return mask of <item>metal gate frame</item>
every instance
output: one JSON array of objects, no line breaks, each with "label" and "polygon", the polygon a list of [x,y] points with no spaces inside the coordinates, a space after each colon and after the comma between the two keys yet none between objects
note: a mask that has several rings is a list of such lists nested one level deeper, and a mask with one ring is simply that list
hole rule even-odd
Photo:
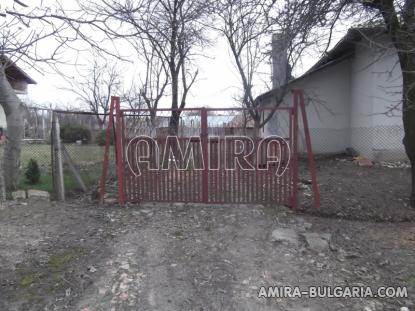
[{"label": "metal gate frame", "polygon": [[[278,191],[278,195],[285,195],[284,199],[274,203],[279,203],[287,205],[293,208],[297,208],[298,204],[298,191],[297,186],[299,178],[298,147],[299,125],[298,121],[299,113],[301,113],[306,144],[308,160],[308,166],[311,179],[312,190],[314,194],[314,205],[317,209],[320,205],[320,196],[317,183],[316,170],[307,119],[303,92],[297,89],[292,91],[293,95],[293,103],[292,107],[280,107],[276,110],[286,110],[289,114],[289,144],[291,152],[288,173],[285,177],[284,192],[280,189],[272,189]],[[108,168],[108,156],[110,145],[110,137],[111,131],[115,130],[115,142],[116,168],[118,184],[118,196],[119,204],[122,208],[127,202],[134,202],[139,203],[139,200],[131,200],[130,196],[126,196],[126,192],[130,189],[126,189],[126,184],[131,188],[126,179],[130,177],[126,172],[127,167],[126,160],[126,138],[124,134],[124,116],[132,109],[120,109],[120,97],[111,97],[109,124],[106,131],[106,141],[103,165],[103,172],[100,185],[100,201],[103,202],[105,190],[105,181]],[[215,200],[212,201],[209,197],[209,171],[207,162],[209,157],[208,122],[207,124],[208,111],[214,110],[215,111],[244,110],[244,108],[222,108],[218,109],[208,108],[185,108],[176,110],[185,111],[196,110],[200,111],[201,125],[200,141],[203,154],[204,167],[201,177],[201,200],[187,200],[172,198],[160,200],[153,198],[149,201],[177,201],[189,203],[193,202],[202,203],[244,203],[246,202],[227,201],[223,202]],[[174,111],[174,109],[156,109],[159,111]],[[150,111],[150,109],[138,109],[141,111]],[[250,203],[265,203],[263,202],[247,202]]]}]

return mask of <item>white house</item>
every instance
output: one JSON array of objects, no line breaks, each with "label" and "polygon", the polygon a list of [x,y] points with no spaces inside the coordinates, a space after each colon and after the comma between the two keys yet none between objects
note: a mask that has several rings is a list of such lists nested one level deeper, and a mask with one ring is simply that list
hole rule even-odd
[{"label": "white house", "polygon": [[[346,36],[330,51],[302,76],[292,80],[288,84],[288,89],[297,88],[303,89],[306,98],[307,112],[314,153],[319,154],[340,153],[351,147],[360,154],[373,160],[401,160],[406,159],[402,139],[404,134],[400,109],[402,94],[402,76],[396,51],[382,28],[355,28],[349,30]],[[275,134],[286,135],[288,121],[285,116],[276,114],[264,129],[264,135]],[[257,97],[266,105],[270,105],[274,102],[279,88],[277,82],[274,89]],[[292,105],[291,93],[287,92],[283,105]],[[304,151],[304,136],[301,131],[300,150]],[[277,66],[281,66],[286,60],[277,59]],[[279,53],[279,58],[285,57],[284,53]]]}]

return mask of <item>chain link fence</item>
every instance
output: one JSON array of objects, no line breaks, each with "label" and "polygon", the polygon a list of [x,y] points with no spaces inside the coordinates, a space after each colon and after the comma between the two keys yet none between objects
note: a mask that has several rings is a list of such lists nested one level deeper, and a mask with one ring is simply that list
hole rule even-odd
[{"label": "chain link fence", "polygon": [[[359,155],[376,162],[388,162],[407,161],[407,158],[402,141],[404,134],[404,130],[402,126],[396,125],[380,125],[372,127],[357,127],[349,129],[310,129],[314,154],[319,155],[325,155],[347,153],[354,155]],[[305,147],[304,131],[300,130],[300,140],[299,138],[300,151],[304,153]]]},{"label": "chain link fence", "polygon": [[[402,124],[392,124],[391,119],[387,124],[374,124],[370,126],[361,127],[357,126],[345,127],[324,127],[316,128],[312,126],[315,122],[309,123],[313,152],[317,155],[333,155],[348,152],[356,155],[360,155],[373,161],[379,162],[388,161],[386,162],[407,161],[407,158],[402,141],[404,134],[404,130]],[[287,117],[276,113],[271,120],[266,125],[262,131],[264,135],[278,135],[285,137],[287,134],[289,126],[289,121]],[[306,150],[304,132],[300,121],[299,140],[299,152],[304,154]]]},{"label": "chain link fence", "polygon": [[[55,112],[60,124],[62,148],[66,150],[70,160],[78,170],[88,190],[97,187],[101,173],[105,139],[103,133],[105,127],[108,121],[107,116],[103,115],[97,116],[91,113],[66,111],[53,111],[50,109],[30,108],[26,108],[24,114],[24,136],[21,147],[21,166],[18,184],[19,189],[38,189],[53,192],[53,179],[51,134],[53,114]],[[65,192],[72,193],[82,190],[71,170],[67,158],[63,156],[63,161]],[[35,160],[38,164],[41,174],[40,181],[36,184],[29,184],[24,174],[30,159]],[[110,177],[115,173],[115,158],[113,148],[110,149]],[[4,143],[0,145],[1,156],[3,155]]]}]

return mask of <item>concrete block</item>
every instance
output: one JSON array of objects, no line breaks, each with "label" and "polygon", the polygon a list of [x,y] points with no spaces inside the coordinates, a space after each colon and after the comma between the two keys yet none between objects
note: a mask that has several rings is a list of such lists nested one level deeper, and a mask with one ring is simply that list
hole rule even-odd
[{"label": "concrete block", "polygon": [[12,196],[13,200],[22,200],[26,199],[26,191],[22,190],[17,190],[19,191],[12,192]]},{"label": "concrete block", "polygon": [[29,190],[28,191],[28,198],[35,199],[41,199],[48,200],[50,199],[50,195],[49,192],[45,191],[31,189]]}]

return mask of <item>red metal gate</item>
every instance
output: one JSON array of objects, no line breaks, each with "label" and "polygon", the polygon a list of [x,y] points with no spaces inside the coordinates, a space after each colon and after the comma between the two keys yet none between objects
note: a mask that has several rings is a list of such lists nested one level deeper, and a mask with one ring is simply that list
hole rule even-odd
[{"label": "red metal gate", "polygon": [[[298,104],[304,108],[303,98],[301,92],[294,92],[294,105],[290,107],[278,108],[274,113],[277,119],[269,121],[278,123],[277,131],[279,135],[268,135],[262,129],[259,134],[248,119],[249,113],[246,109],[224,108],[226,109],[196,108],[181,109],[177,135],[170,135],[171,114],[179,110],[165,109],[120,109],[119,98],[114,97],[115,115],[116,150],[119,200],[121,206],[128,202],[185,202],[218,203],[271,203],[287,205],[295,207],[297,203],[298,161]],[[318,194],[317,186],[315,182],[315,171],[304,110],[303,115],[310,164],[312,168],[313,190]],[[272,110],[264,108],[259,112],[265,116]]]}]

